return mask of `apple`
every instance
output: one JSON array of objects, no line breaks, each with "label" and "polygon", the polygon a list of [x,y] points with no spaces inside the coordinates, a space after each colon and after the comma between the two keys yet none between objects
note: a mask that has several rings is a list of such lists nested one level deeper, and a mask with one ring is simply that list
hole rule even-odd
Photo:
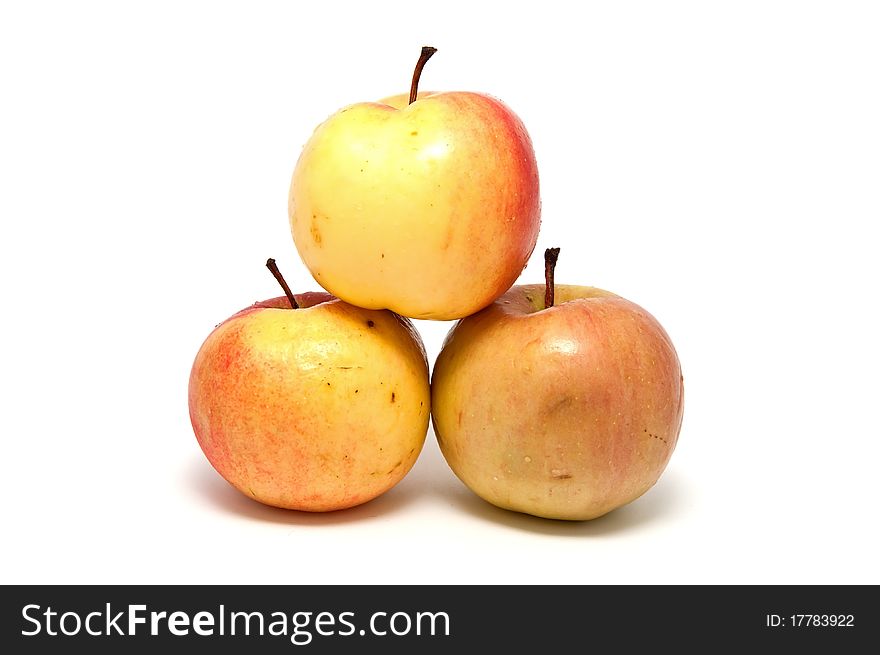
[{"label": "apple", "polygon": [[432,382],[432,413],[436,436],[447,463],[463,483],[483,499],[503,508],[554,519],[582,520],[596,518],[641,496],[659,479],[676,445],[683,417],[683,380],[679,360],[670,338],[656,319],[641,307],[610,292],[591,287],[553,284],[553,269],[558,248],[546,252],[546,284],[515,286],[484,310],[457,323],[449,333],[434,367]]},{"label": "apple", "polygon": [[417,93],[421,68],[435,49],[424,47],[408,96],[393,96],[382,101],[355,104],[340,110],[318,126],[302,150],[291,180],[288,209],[293,239],[301,258],[319,284],[334,295],[357,306],[375,309],[387,308],[408,317],[441,320],[461,318],[483,308],[509,288],[522,271],[536,243],[540,220],[539,180],[534,151],[524,124],[504,103],[488,95],[469,92]]},{"label": "apple", "polygon": [[292,294],[271,259],[267,264],[282,284],[286,295],[260,302],[233,315],[211,332],[197,353],[189,381],[189,409],[193,429],[204,454],[220,475],[245,495],[268,505],[306,511],[327,511],[348,508],[371,500],[398,483],[415,463],[426,437],[430,405],[427,361],[422,341],[409,321],[389,311],[358,308],[324,293]]}]

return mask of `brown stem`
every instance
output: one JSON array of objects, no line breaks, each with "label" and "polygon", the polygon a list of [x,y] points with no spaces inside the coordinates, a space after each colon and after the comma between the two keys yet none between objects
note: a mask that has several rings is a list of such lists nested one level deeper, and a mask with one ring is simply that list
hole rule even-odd
[{"label": "brown stem", "polygon": [[555,290],[554,279],[555,268],[560,250],[557,246],[556,248],[547,248],[544,253],[545,265],[545,298],[544,303],[545,309],[553,307]]},{"label": "brown stem", "polygon": [[423,69],[428,60],[436,53],[437,49],[429,46],[423,46],[421,50],[420,56],[415,67],[412,79],[408,105],[411,104],[417,99],[419,80]]},{"label": "brown stem", "polygon": [[273,258],[269,258],[266,263],[266,266],[270,271],[283,289],[285,294],[289,301],[292,309],[298,309],[299,307],[294,296],[285,280],[281,274]]}]

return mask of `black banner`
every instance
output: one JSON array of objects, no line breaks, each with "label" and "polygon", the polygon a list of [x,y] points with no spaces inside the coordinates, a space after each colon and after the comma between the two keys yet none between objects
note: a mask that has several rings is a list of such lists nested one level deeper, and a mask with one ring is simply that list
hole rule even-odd
[{"label": "black banner", "polygon": [[191,652],[194,647],[214,647],[225,641],[250,653],[330,653],[362,651],[448,653],[452,648],[489,644],[493,652],[551,651],[560,647],[592,649],[599,642],[627,652],[638,647],[712,649],[745,646],[829,648],[829,652],[852,652],[857,645],[871,643],[879,637],[880,604],[874,586],[288,586],[7,586],[2,589],[2,648],[5,653],[58,652],[118,653],[134,647],[160,649],[164,652]]}]

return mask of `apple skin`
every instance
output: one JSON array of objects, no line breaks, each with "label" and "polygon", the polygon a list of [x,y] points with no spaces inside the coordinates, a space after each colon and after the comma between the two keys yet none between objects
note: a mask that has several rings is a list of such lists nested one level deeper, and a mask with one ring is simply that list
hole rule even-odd
[{"label": "apple skin", "polygon": [[209,335],[196,356],[189,382],[189,407],[193,430],[204,453],[220,475],[245,495],[271,506],[308,511],[327,511],[348,508],[371,500],[398,483],[415,463],[426,437],[430,405],[427,361],[422,341],[409,321],[388,311],[369,310],[351,306],[323,292],[296,295],[300,309],[291,309],[286,296],[260,302],[231,316]]},{"label": "apple skin", "polygon": [[595,518],[636,499],[654,485],[665,468],[676,445],[683,417],[683,379],[677,353],[662,326],[643,308],[616,295],[589,286],[555,285],[556,304],[544,310],[544,285],[515,286],[486,309],[457,323],[448,335],[434,368],[432,383],[432,415],[438,443],[450,467],[466,486],[487,501],[503,508],[554,519],[583,520]]},{"label": "apple skin", "polygon": [[361,103],[345,107],[318,126],[300,154],[291,182],[288,208],[293,239],[303,261],[321,286],[345,301],[365,308],[386,308],[412,318],[444,320],[465,317],[488,305],[516,281],[534,248],[541,222],[538,171],[531,141],[522,122],[505,104],[489,96],[470,92],[424,93],[407,106],[408,96],[392,96],[378,103]]}]

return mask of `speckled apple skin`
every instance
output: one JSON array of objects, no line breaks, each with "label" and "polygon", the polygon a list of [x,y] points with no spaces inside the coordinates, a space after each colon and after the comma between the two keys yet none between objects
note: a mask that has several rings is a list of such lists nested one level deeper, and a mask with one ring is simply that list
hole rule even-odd
[{"label": "speckled apple skin", "polygon": [[538,170],[531,140],[522,122],[504,103],[487,95],[467,92],[425,93],[410,106],[402,95],[374,103],[359,103],[342,109],[318,126],[302,151],[292,177],[289,196],[289,215],[293,238],[301,258],[321,286],[349,303],[374,309],[385,308],[413,318],[445,320],[464,317],[484,307],[507,290],[519,276],[535,246],[540,223],[540,204]]},{"label": "speckled apple skin", "polygon": [[232,485],[246,495],[268,505],[306,511],[327,511],[347,508],[369,501],[391,488],[409,472],[424,444],[430,410],[428,371],[423,343],[409,321],[388,311],[374,311],[351,306],[323,292],[296,295],[300,309],[293,310],[284,296],[255,304],[221,323],[208,337],[196,356],[189,382],[189,411],[195,435],[210,463]]},{"label": "speckled apple skin", "polygon": [[655,318],[639,306],[613,294],[590,287],[556,285],[556,306],[544,310],[544,285],[527,285],[514,287],[486,309],[459,322],[450,332],[434,368],[432,383],[433,421],[439,445],[451,469],[475,494],[500,507],[548,518],[576,520],[593,519],[636,499],[654,485],[665,468],[676,445],[683,417],[683,380],[679,360],[669,336]]}]

